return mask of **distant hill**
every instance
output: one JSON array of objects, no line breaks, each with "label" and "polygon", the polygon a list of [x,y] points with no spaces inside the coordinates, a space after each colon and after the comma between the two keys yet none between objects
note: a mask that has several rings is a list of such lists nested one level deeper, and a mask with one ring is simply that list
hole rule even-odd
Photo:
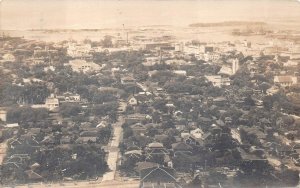
[{"label": "distant hill", "polygon": [[189,27],[219,27],[236,26],[264,26],[268,24],[264,22],[259,22],[243,21],[226,21],[224,22],[207,23],[194,23],[189,25]]}]

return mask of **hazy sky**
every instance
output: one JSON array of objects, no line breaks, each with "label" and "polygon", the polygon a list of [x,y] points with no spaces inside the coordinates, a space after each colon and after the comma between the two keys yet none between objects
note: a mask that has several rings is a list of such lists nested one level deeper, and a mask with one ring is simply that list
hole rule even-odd
[{"label": "hazy sky", "polygon": [[2,0],[0,7],[0,29],[17,29],[21,30],[26,29],[71,29],[121,27],[123,23],[127,26],[158,25],[175,25],[182,26],[197,22],[213,22],[231,20],[266,21],[288,20],[297,22],[300,22],[300,2],[296,0],[200,0],[111,0]]}]

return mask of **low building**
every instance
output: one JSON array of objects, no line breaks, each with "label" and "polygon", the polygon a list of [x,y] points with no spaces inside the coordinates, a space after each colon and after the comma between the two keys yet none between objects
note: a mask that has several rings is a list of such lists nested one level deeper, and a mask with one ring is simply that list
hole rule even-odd
[{"label": "low building", "polygon": [[174,156],[176,156],[176,154],[192,154],[192,152],[193,148],[189,145],[183,142],[180,142],[172,144],[172,148],[174,153]]},{"label": "low building", "polygon": [[154,187],[176,187],[178,186],[177,183],[175,176],[175,170],[172,168],[168,168],[157,166],[158,167],[154,167],[141,170],[140,175],[140,186],[141,188]]},{"label": "low building", "polygon": [[67,92],[63,94],[63,95],[55,97],[59,99],[59,102],[64,103],[62,102],[75,103],[77,102],[77,103],[81,101],[81,96],[79,94],[75,94],[70,92]]},{"label": "low building", "polygon": [[2,57],[1,63],[2,62],[15,62],[16,59],[14,55],[7,53],[8,54],[4,54]]},{"label": "low building", "polygon": [[173,73],[181,76],[186,76],[187,74],[188,73],[184,70],[174,70]]},{"label": "low building", "polygon": [[132,130],[134,135],[137,136],[145,133],[147,129],[146,128],[145,126],[140,123],[135,123],[137,124],[133,124],[131,127]]},{"label": "low building", "polygon": [[135,84],[136,82],[136,80],[132,77],[134,76],[125,76],[121,78],[121,83],[124,84]]},{"label": "low building", "polygon": [[147,119],[147,114],[139,114],[135,113],[137,114],[131,114],[126,117],[125,120],[126,123],[131,124],[141,122]]},{"label": "low building", "polygon": [[130,96],[128,100],[128,105],[134,106],[138,105],[138,99],[137,101],[136,97],[132,96]]},{"label": "low building", "polygon": [[278,84],[283,87],[289,86],[297,84],[297,78],[296,76],[292,76],[287,75],[283,76],[275,76],[274,79],[274,83],[277,84]]}]

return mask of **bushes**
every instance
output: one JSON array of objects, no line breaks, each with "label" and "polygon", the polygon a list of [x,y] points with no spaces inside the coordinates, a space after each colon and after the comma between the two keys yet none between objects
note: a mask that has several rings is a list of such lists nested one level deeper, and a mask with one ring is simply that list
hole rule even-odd
[{"label": "bushes", "polygon": [[79,114],[81,112],[82,108],[80,105],[76,104],[66,104],[68,103],[64,104],[60,107],[60,112],[63,117],[68,117],[75,116]]}]

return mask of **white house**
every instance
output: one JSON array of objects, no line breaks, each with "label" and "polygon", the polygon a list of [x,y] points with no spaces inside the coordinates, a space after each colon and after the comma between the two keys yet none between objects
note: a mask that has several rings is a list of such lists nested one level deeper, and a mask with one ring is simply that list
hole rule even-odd
[{"label": "white house", "polygon": [[51,96],[47,98],[45,103],[45,107],[49,109],[50,111],[55,109],[59,107],[59,100],[53,95],[55,94],[51,94]]},{"label": "white house", "polygon": [[0,121],[1,121],[5,122],[7,119],[7,111],[2,109],[0,109]]},{"label": "white house", "polygon": [[186,76],[187,74],[188,73],[184,70],[174,70],[173,73],[178,74],[176,75]]},{"label": "white house", "polygon": [[131,96],[130,98],[129,96],[128,103],[128,104],[132,106],[136,106],[138,104],[138,100],[133,96]]},{"label": "white house", "polygon": [[16,60],[14,55],[7,53],[8,54],[4,54],[2,57],[2,62],[14,62]]}]

